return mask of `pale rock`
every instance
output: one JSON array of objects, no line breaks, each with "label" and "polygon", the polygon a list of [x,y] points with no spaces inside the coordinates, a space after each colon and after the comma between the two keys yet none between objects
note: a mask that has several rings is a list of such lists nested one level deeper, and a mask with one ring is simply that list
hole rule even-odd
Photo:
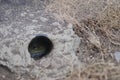
[{"label": "pale rock", "polygon": [[116,51],[114,54],[115,58],[117,62],[120,62],[120,52]]}]

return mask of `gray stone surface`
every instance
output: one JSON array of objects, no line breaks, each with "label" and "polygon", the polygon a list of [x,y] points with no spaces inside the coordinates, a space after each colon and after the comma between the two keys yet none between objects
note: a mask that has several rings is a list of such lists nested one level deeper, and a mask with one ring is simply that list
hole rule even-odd
[{"label": "gray stone surface", "polygon": [[[61,80],[72,70],[73,66],[78,67],[82,64],[81,63],[80,60],[79,62],[75,53],[79,45],[80,41],[79,37],[76,35],[74,33],[72,29],[72,24],[63,21],[59,21],[54,18],[53,15],[44,11],[44,7],[37,9],[33,7],[24,5],[16,6],[12,5],[12,3],[7,4],[9,3],[3,2],[5,3],[0,3],[0,64],[6,66],[12,72],[16,74],[16,79],[14,80],[55,80],[59,79]],[[31,58],[29,53],[28,50],[28,46],[31,40],[37,35],[39,35],[40,34],[44,34],[48,36],[53,42],[54,46],[54,48],[50,54],[45,57],[44,57],[41,59],[36,61]],[[41,0],[41,4],[42,2],[42,0]],[[8,78],[4,79],[7,80],[7,79]],[[21,0],[16,0],[19,1]],[[4,78],[4,73],[3,76]]]}]

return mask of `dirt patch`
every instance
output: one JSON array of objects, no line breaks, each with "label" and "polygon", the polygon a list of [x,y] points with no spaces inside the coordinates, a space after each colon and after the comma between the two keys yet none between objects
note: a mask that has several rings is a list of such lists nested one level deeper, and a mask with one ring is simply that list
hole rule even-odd
[{"label": "dirt patch", "polygon": [[0,66],[0,80],[17,80],[15,78],[15,74],[11,72],[9,68],[5,66],[1,65]]}]

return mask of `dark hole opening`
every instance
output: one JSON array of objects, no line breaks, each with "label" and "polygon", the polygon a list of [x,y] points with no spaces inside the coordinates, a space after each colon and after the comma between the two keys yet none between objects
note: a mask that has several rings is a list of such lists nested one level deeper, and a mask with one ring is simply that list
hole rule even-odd
[{"label": "dark hole opening", "polygon": [[41,58],[45,56],[50,53],[53,47],[53,43],[52,42],[48,37],[44,36],[36,36],[36,37],[32,39],[30,43],[29,42],[28,50],[32,58],[34,58],[36,60]]}]

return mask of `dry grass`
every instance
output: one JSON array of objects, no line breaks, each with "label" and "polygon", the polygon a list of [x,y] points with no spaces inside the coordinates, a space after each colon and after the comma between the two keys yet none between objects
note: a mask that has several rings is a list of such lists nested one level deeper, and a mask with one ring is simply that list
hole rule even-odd
[{"label": "dry grass", "polygon": [[[71,76],[70,74],[70,77],[69,77],[64,80],[119,80],[120,76],[120,71],[119,67],[114,65],[110,63],[94,63],[96,64],[92,64],[82,69],[80,72],[76,71],[73,72]],[[78,74],[79,73],[81,74]]]},{"label": "dry grass", "polygon": [[79,59],[86,64],[85,68],[83,68],[79,70],[74,70],[71,74],[66,80],[119,80],[120,78],[120,68],[119,64],[116,63],[114,56],[114,52],[116,51],[120,51],[120,9],[119,0],[105,0],[107,1],[101,0],[52,0],[50,4],[47,8],[47,11],[49,11],[53,13],[55,13],[55,15],[58,19],[65,20],[69,22],[74,24],[74,25],[73,29],[78,36],[82,38],[80,46],[78,50],[78,53],[76,53]]}]

